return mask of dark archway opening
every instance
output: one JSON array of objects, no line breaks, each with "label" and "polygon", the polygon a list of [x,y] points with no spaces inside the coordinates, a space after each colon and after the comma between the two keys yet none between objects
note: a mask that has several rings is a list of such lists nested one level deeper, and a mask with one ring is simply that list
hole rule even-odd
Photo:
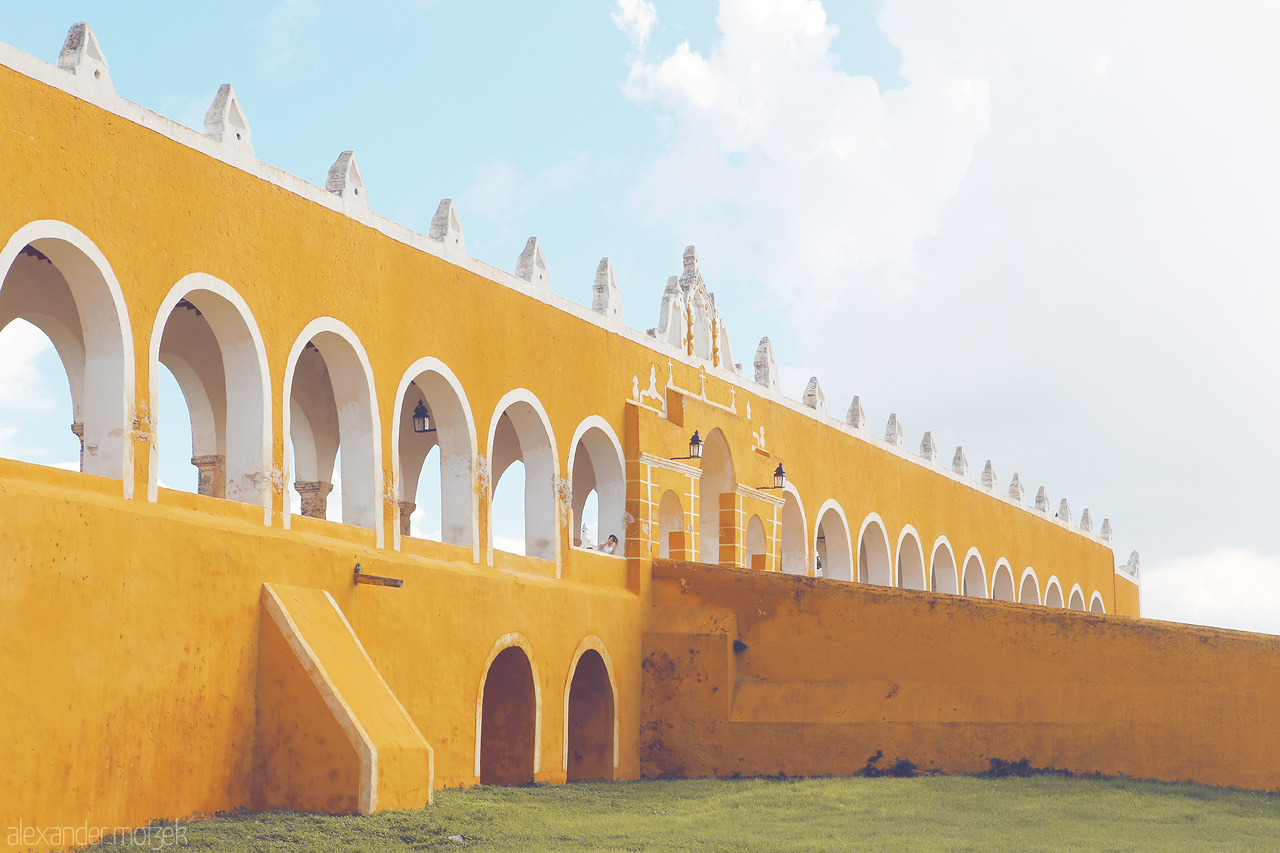
[{"label": "dark archway opening", "polygon": [[532,783],[534,772],[536,701],[533,677],[529,660],[521,648],[513,646],[505,649],[496,656],[487,673],[482,701],[480,784],[513,786]]},{"label": "dark archway opening", "polygon": [[568,722],[568,759],[567,778],[570,782],[612,781],[614,748],[614,698],[607,668],[601,655],[596,650],[587,650],[579,659],[570,687]]}]

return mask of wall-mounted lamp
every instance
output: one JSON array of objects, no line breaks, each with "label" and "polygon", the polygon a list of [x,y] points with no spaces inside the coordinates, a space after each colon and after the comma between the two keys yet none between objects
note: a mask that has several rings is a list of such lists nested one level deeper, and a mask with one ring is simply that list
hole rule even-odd
[{"label": "wall-mounted lamp", "polygon": [[700,459],[702,455],[702,439],[696,429],[689,442],[689,455],[685,457],[673,457],[671,458],[677,460],[688,459]]},{"label": "wall-mounted lamp", "polygon": [[786,485],[786,473],[781,462],[774,471],[774,485],[770,486],[758,487],[762,490],[773,489],[784,489]]},{"label": "wall-mounted lamp", "polygon": [[426,433],[435,432],[436,428],[432,425],[431,418],[431,413],[421,399],[417,404],[412,416],[413,426],[414,433]]}]

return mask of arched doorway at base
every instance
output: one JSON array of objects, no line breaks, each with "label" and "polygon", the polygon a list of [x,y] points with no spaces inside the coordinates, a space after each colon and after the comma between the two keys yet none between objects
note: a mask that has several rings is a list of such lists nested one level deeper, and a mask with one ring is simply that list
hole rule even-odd
[{"label": "arched doorway at base", "polygon": [[524,650],[516,645],[505,649],[494,658],[486,676],[481,710],[480,755],[480,783],[487,785],[521,785],[531,783],[534,776],[536,725],[536,699],[532,669]]},{"label": "arched doorway at base", "polygon": [[614,696],[607,667],[601,655],[593,649],[588,649],[580,657],[571,682],[568,705],[568,755],[567,778],[568,782],[612,781],[614,777]]}]

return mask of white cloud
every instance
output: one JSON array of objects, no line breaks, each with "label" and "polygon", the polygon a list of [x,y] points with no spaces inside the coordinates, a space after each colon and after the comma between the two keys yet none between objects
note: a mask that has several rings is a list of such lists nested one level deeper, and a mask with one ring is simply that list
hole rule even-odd
[{"label": "white cloud", "polygon": [[525,540],[521,538],[517,538],[501,536],[495,536],[494,541],[494,546],[496,549],[521,555],[525,555]]},{"label": "white cloud", "polygon": [[1221,548],[1206,554],[1176,559],[1143,571],[1142,612],[1144,617],[1276,634],[1280,634],[1280,614],[1274,604],[1280,597],[1280,558],[1237,549]]},{"label": "white cloud", "polygon": [[[878,433],[891,410],[906,422],[910,447],[930,428],[947,458],[962,443],[976,472],[991,457],[1003,483],[1017,470],[1031,491],[1044,482],[1051,497],[1114,519],[1120,555],[1135,547],[1157,568],[1184,554],[1234,548],[1272,559],[1272,488],[1280,469],[1273,427],[1280,417],[1280,340],[1272,328],[1279,313],[1280,172],[1273,167],[1280,141],[1280,57],[1270,36],[1280,28],[1280,6],[1086,2],[1075,5],[885,1],[878,23],[901,55],[902,89],[881,92],[873,80],[840,70],[835,33],[816,0],[720,0],[720,40],[705,56],[684,45],[659,60],[634,63],[627,92],[658,107],[666,145],[633,193],[641,211],[717,264],[719,306],[730,314],[769,287],[768,305],[786,305],[792,338],[768,327],[787,377],[819,375],[832,413],[840,414],[859,393]],[[1234,561],[1218,572],[1248,572],[1248,562]]]},{"label": "white cloud", "polygon": [[52,348],[52,342],[38,328],[24,320],[16,319],[0,330],[0,408],[21,404],[23,408],[29,410],[48,402],[48,395],[45,389],[46,379],[42,374],[39,361],[41,355]]},{"label": "white cloud", "polygon": [[638,192],[651,219],[669,221],[674,232],[696,236],[705,258],[736,259],[729,271],[772,284],[777,300],[787,300],[795,311],[809,311],[829,303],[828,286],[848,287],[859,270],[900,268],[910,261],[916,240],[935,229],[940,209],[955,192],[968,168],[976,141],[987,128],[990,109],[987,80],[962,68],[929,67],[902,89],[883,93],[872,78],[844,73],[832,48],[837,33],[817,0],[721,0],[717,20],[723,35],[707,57],[683,44],[659,62],[635,61],[626,87],[630,97],[655,102],[675,119],[666,151],[651,168]]},{"label": "white cloud", "polygon": [[264,49],[259,58],[264,68],[272,72],[294,70],[319,58],[320,52],[318,40],[305,33],[304,29],[316,19],[319,9],[314,0],[279,0],[261,21],[255,22],[249,27],[261,39]]},{"label": "white cloud", "polygon": [[648,0],[618,0],[617,10],[611,13],[611,18],[618,29],[627,35],[636,50],[643,50],[647,44],[650,35],[658,21],[656,7]]}]

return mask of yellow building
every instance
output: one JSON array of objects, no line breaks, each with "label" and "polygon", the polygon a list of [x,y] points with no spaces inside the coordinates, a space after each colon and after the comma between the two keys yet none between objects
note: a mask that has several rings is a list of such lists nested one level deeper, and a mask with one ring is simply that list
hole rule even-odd
[{"label": "yellow building", "polygon": [[[55,67],[0,44],[0,167],[6,199],[0,210],[0,327],[22,317],[49,335],[66,369],[83,452],[81,473],[0,459],[0,725],[0,849],[52,849],[50,828],[118,828],[242,807],[362,811],[423,806],[435,786],[672,775],[853,773],[876,750],[950,773],[980,769],[993,757],[1092,771],[1268,788],[1280,785],[1275,638],[1140,621],[1136,561],[1116,569],[1107,528],[998,484],[991,469],[974,479],[962,454],[942,461],[928,437],[919,454],[906,449],[895,418],[883,440],[871,434],[856,399],[846,419],[830,417],[815,379],[800,403],[782,396],[768,339],[742,371],[690,247],[662,296],[659,326],[645,333],[623,324],[611,266],[602,260],[590,309],[553,294],[541,246],[532,238],[511,274],[466,255],[458,213],[446,199],[425,237],[372,213],[356,159],[346,151],[317,187],[254,159],[249,121],[230,86],[220,89],[200,134],[116,96],[93,32],[77,24]],[[160,365],[176,377],[190,414],[199,495],[159,488],[155,418]],[[524,555],[495,547],[492,498],[514,464],[524,466]],[[440,488],[440,542],[412,536],[409,520],[421,477]],[[588,547],[580,532],[587,521],[620,541],[615,554]],[[341,521],[324,518],[340,481]]]}]

